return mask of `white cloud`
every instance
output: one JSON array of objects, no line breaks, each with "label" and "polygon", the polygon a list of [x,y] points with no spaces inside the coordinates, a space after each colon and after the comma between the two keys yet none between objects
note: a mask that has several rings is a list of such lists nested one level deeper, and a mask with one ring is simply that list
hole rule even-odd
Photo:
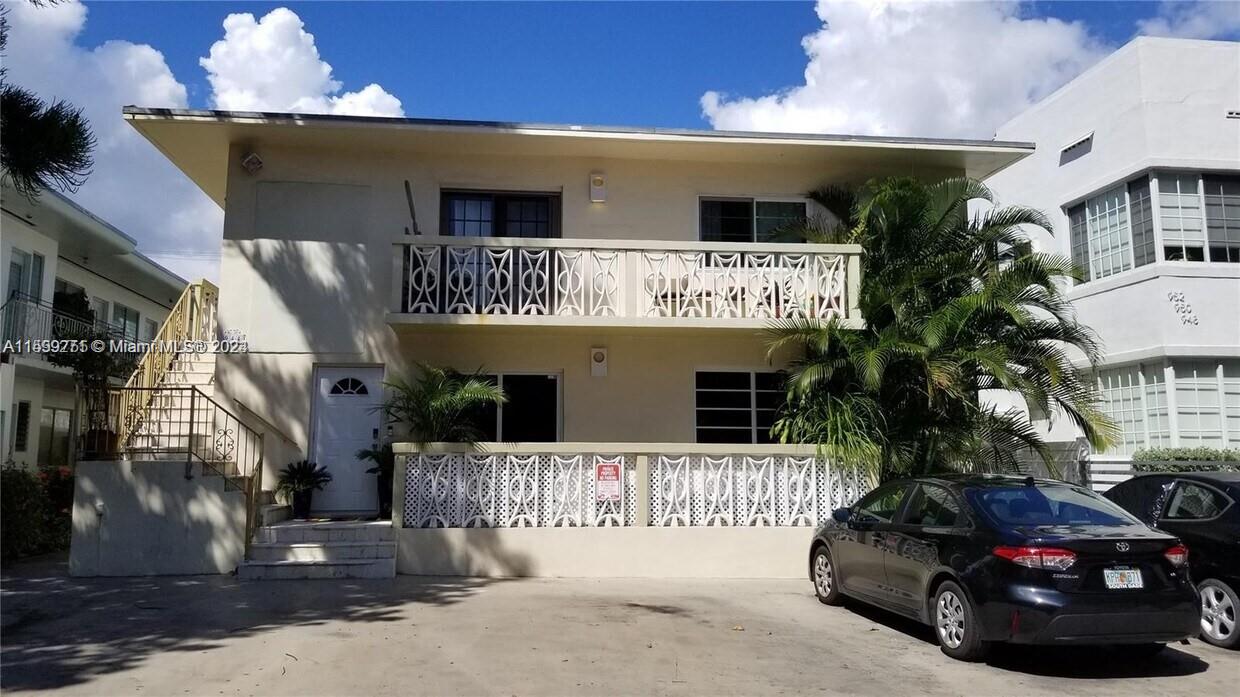
[{"label": "white cloud", "polygon": [[1240,31],[1240,5],[1231,0],[1225,1],[1162,2],[1157,16],[1138,22],[1138,32],[1145,35],[1203,39],[1232,38]]},{"label": "white cloud", "polygon": [[[88,8],[76,1],[38,8],[26,2],[9,3],[10,40],[4,59],[11,81],[34,91],[47,100],[63,99],[83,109],[96,136],[95,168],[83,187],[72,198],[139,241],[139,248],[187,279],[217,278],[223,211],[121,118],[123,105],[187,108],[187,89],[172,73],[161,52],[150,46],[115,39],[90,48],[77,43],[88,17]],[[331,67],[320,59],[312,37],[295,13],[281,7],[257,22],[248,14],[230,15],[224,22],[225,37],[211,46],[210,57],[201,60],[213,88],[212,103],[226,109],[273,110],[391,116],[402,114],[400,101],[375,83],[340,95],[341,84],[331,78]]]},{"label": "white cloud", "polygon": [[[87,9],[77,1],[38,8],[26,2],[7,3],[10,26],[9,41],[4,59],[10,81],[34,91],[46,100],[63,99],[83,109],[97,139],[94,170],[83,187],[71,198],[140,241],[139,249],[190,249],[199,252],[218,252],[223,216],[219,208],[122,120],[121,107],[130,103],[156,107],[187,107],[186,87],[176,80],[160,52],[148,45],[113,40],[89,49],[75,43],[87,20]],[[164,264],[185,278],[215,277],[217,263],[212,259],[169,259]]]},{"label": "white cloud", "polygon": [[297,14],[286,8],[277,8],[258,20],[250,13],[231,14],[224,21],[225,37],[212,45],[208,56],[200,59],[199,64],[208,71],[208,78],[213,90],[213,103],[218,109],[248,111],[283,111],[382,116],[403,116],[400,100],[376,84],[371,84],[356,92],[339,93],[343,85],[332,77],[332,67],[320,58],[313,35],[305,31],[303,23]]},{"label": "white cloud", "polygon": [[712,90],[701,97],[702,113],[716,129],[782,131],[990,138],[1001,123],[1092,65],[1109,50],[1082,25],[1051,18],[1024,18],[1018,3],[931,3],[876,0],[849,2],[819,1],[816,11],[824,26],[801,41],[809,59],[802,85],[760,97],[732,97]]}]

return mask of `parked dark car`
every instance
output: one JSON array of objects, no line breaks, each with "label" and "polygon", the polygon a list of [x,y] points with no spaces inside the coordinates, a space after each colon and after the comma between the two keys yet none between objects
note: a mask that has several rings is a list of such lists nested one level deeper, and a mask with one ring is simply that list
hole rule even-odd
[{"label": "parked dark car", "polygon": [[1196,584],[1201,598],[1200,637],[1207,642],[1227,648],[1240,647],[1240,630],[1237,626],[1237,611],[1240,607],[1240,524],[1240,473],[1228,472],[1169,473],[1139,475],[1108,490],[1105,495],[1147,524],[1179,537],[1188,548],[1193,580]]},{"label": "parked dark car", "polygon": [[1187,572],[1188,552],[1175,536],[1152,529],[1095,492],[1063,482],[995,475],[947,475],[890,482],[875,489],[850,508],[837,510],[816,532],[810,549],[809,572],[820,602],[837,605],[846,595],[932,625],[944,654],[961,660],[980,660],[995,641],[1035,644],[1131,644],[1130,653],[1154,653],[1169,643],[1198,633],[1199,600]]}]

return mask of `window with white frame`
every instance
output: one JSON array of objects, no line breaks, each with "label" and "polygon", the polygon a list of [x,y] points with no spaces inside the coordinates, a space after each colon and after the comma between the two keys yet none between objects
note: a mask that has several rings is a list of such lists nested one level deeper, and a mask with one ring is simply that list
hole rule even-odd
[{"label": "window with white frame", "polygon": [[1205,239],[1199,176],[1195,174],[1160,171],[1157,175],[1159,198],[1159,214],[1163,240],[1164,258],[1169,261],[1205,261]]},{"label": "window with white frame", "polygon": [[1133,366],[1102,371],[1098,375],[1099,388],[1102,395],[1102,412],[1121,429],[1121,439],[1115,450],[1127,455],[1143,446],[1145,439],[1146,417],[1139,366]]},{"label": "window with white frame", "polygon": [[700,237],[702,241],[730,242],[769,242],[778,230],[807,217],[807,202],[803,199],[771,199],[720,197],[702,197],[699,201],[699,221]]},{"label": "window with white frame", "polygon": [[1209,260],[1213,262],[1240,263],[1240,176],[1205,175],[1202,179],[1203,184]]},{"label": "window with white frame", "polygon": [[1224,447],[1222,423],[1222,408],[1217,361],[1174,361],[1177,428],[1180,447]]},{"label": "window with white frame", "polygon": [[1119,186],[1086,200],[1083,205],[1083,229],[1087,243],[1089,278],[1094,279],[1104,278],[1132,268],[1131,235],[1128,216],[1127,193],[1124,186]]},{"label": "window with white frame", "polygon": [[777,413],[785,398],[785,374],[776,372],[732,371],[697,371],[695,378],[695,399],[696,439],[698,443],[772,443],[770,430],[775,421]]},{"label": "window with white frame", "polygon": [[[1129,455],[1136,449],[1166,447],[1240,447],[1240,359],[1177,359],[1172,361],[1105,369],[1098,372],[1097,379],[1101,397],[1101,409],[1121,430],[1120,442],[1108,454]],[[1166,369],[1172,368],[1174,382],[1169,396]],[[1174,415],[1169,410],[1170,396],[1174,401]]]},{"label": "window with white frame", "polygon": [[1154,229],[1153,206],[1149,178],[1144,176],[1138,179],[1128,182],[1127,187],[1132,238],[1133,266],[1138,267],[1156,262],[1156,242]]}]

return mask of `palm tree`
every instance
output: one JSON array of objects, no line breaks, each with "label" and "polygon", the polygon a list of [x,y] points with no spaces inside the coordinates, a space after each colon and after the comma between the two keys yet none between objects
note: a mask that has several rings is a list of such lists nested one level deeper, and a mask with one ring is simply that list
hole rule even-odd
[{"label": "palm tree", "polygon": [[507,401],[503,390],[480,373],[463,374],[454,370],[418,363],[420,374],[416,380],[399,379],[386,383],[390,396],[380,408],[389,420],[404,424],[408,429],[410,437],[418,444],[441,442],[474,443],[484,436],[475,421],[480,410],[491,404],[499,405]]},{"label": "palm tree", "polygon": [[1043,440],[1019,409],[1000,410],[982,398],[983,390],[1009,390],[1024,400],[1031,413],[1062,414],[1078,426],[1092,445],[1105,448],[1114,438],[1115,428],[1099,411],[1097,390],[1073,364],[1074,353],[1096,363],[1100,345],[1091,330],[1077,323],[1062,288],[1080,272],[1063,256],[1035,252],[1022,226],[1052,229],[1043,213],[1019,206],[993,207],[970,218],[969,203],[994,203],[991,193],[981,182],[959,177],[928,185],[905,177],[870,183],[856,190],[828,186],[810,194],[829,213],[781,232],[817,241],[857,243],[864,249],[858,303],[867,327],[853,331],[836,322],[785,318],[768,329],[770,353],[793,348],[797,357],[790,368],[788,401],[772,432],[784,442],[816,442],[828,456],[869,465],[886,477],[898,474],[920,474],[940,469],[1015,470],[1021,450],[1035,452],[1053,470],[1054,464]]},{"label": "palm tree", "polygon": [[[45,188],[74,191],[84,183],[93,165],[92,152],[96,141],[81,110],[62,100],[47,104],[32,92],[7,82],[5,69],[0,68],[0,141],[0,176],[19,193],[33,202]],[[9,26],[5,17],[0,11],[0,55],[6,49]],[[55,4],[52,0],[31,0],[34,5]]]}]

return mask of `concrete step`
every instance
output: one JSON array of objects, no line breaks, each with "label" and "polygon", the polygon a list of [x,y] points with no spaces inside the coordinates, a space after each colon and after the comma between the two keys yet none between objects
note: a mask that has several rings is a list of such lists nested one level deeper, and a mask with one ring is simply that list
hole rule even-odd
[{"label": "concrete step", "polygon": [[331,561],[369,559],[387,559],[395,556],[396,548],[394,541],[368,542],[279,543],[255,543],[251,545],[249,560],[262,562],[277,561]]},{"label": "concrete step", "polygon": [[254,543],[296,544],[301,543],[350,542],[386,542],[395,540],[395,533],[390,521],[287,521],[273,525],[261,527],[255,533]]},{"label": "concrete step", "polygon": [[390,558],[376,559],[358,559],[323,561],[286,560],[282,561],[263,561],[245,560],[240,563],[237,570],[238,578],[245,580],[335,579],[346,578],[387,579],[395,578],[396,565],[394,556]]},{"label": "concrete step", "polygon": [[263,501],[273,492],[263,491],[259,495],[258,522],[259,527],[270,526],[285,521],[290,520],[292,515],[291,506],[286,504],[278,504],[271,501]]},{"label": "concrete step", "polygon": [[207,370],[177,370],[171,371],[164,376],[162,382],[162,386],[204,386],[213,385],[215,377],[214,368]]}]

